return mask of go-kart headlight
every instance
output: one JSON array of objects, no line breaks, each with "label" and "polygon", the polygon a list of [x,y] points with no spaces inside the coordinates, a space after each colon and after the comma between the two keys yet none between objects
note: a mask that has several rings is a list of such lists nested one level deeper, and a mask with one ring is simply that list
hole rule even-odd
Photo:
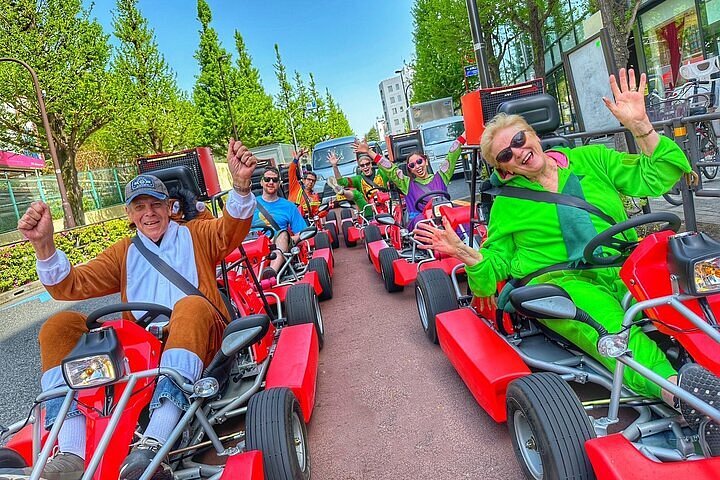
[{"label": "go-kart headlight", "polygon": [[670,237],[668,241],[668,262],[670,271],[676,276],[681,292],[692,295],[707,295],[720,292],[720,243],[703,233],[687,232]]},{"label": "go-kart headlight", "polygon": [[89,332],[83,335],[69,355],[62,361],[62,370],[64,378],[68,386],[73,389],[80,389],[91,388],[115,382],[124,375],[124,353],[113,328],[104,328],[99,330]]},{"label": "go-kart headlight", "polygon": [[694,265],[694,280],[695,290],[697,294],[707,294],[720,292],[720,256],[697,261]]}]

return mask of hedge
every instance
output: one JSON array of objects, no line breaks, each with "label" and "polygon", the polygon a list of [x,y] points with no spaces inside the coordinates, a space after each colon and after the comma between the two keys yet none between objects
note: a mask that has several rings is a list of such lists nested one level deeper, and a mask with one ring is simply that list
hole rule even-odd
[{"label": "hedge", "polygon": [[[95,257],[106,248],[120,239],[132,235],[127,219],[116,219],[104,222],[81,227],[57,233],[54,236],[56,247],[66,253],[70,261],[73,265],[86,262]],[[29,242],[25,241],[5,246],[0,248],[0,293],[14,289],[38,279],[36,269],[36,260],[35,253]]]}]

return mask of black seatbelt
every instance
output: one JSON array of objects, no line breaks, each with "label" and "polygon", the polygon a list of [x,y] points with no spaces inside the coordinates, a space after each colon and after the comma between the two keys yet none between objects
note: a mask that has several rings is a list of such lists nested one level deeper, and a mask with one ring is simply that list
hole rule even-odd
[{"label": "black seatbelt", "polygon": [[163,260],[157,255],[149,250],[137,235],[132,238],[132,244],[137,248],[140,253],[148,262],[154,268],[162,275],[166,278],[175,286],[187,295],[191,295],[200,296],[210,303],[220,316],[227,324],[227,319],[225,314],[196,287]]},{"label": "black seatbelt", "polygon": [[262,204],[259,200],[256,204],[256,206],[258,209],[263,215],[274,229],[275,229],[276,233],[278,233],[282,230],[272,216],[268,211]]},{"label": "black seatbelt", "polygon": [[494,187],[481,192],[493,196],[502,196],[564,205],[582,209],[603,219],[611,225],[615,225],[618,222],[595,206],[580,198],[569,195],[545,191],[540,191],[523,188],[507,186],[501,187]]}]

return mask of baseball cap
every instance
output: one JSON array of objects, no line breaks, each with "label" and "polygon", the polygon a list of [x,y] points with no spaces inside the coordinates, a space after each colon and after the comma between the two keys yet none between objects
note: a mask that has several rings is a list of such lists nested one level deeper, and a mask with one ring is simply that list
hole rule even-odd
[{"label": "baseball cap", "polygon": [[168,198],[169,194],[167,189],[163,182],[158,178],[152,175],[142,174],[144,175],[139,175],[133,179],[126,185],[125,190],[126,205],[129,205],[133,199],[140,195],[149,195],[155,198],[163,200]]}]

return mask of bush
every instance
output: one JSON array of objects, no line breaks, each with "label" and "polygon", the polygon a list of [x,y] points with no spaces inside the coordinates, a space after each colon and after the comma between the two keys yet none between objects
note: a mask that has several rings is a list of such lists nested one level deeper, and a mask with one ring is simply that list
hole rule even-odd
[{"label": "bush", "polygon": [[[126,219],[117,219],[56,233],[54,237],[56,247],[66,253],[71,263],[76,264],[86,262],[95,257],[106,248],[122,238],[129,236],[133,233],[130,229]],[[34,250],[28,241],[0,247],[0,292],[8,291],[38,279],[35,264],[36,259]]]}]

